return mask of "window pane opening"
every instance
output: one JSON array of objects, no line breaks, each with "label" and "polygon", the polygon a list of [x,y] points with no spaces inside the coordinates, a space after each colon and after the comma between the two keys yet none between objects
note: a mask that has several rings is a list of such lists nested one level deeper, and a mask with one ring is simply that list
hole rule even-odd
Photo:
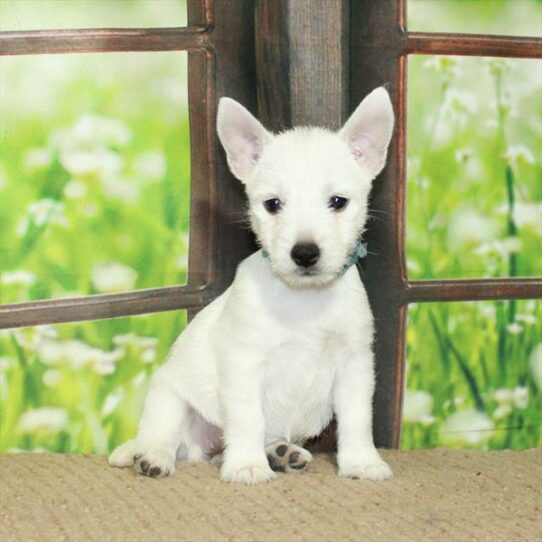
[{"label": "window pane opening", "polygon": [[118,28],[177,27],[186,26],[187,18],[187,11],[186,0],[27,0],[1,0],[0,5],[0,30],[5,31],[93,28]]},{"label": "window pane opening", "polygon": [[0,64],[0,136],[2,140],[0,163],[0,289],[2,303],[75,296],[184,284],[187,278],[190,193],[190,143],[187,96],[186,52],[142,53],[5,57]]},{"label": "window pane opening", "polygon": [[516,60],[435,56],[411,56],[409,60],[407,200],[407,262],[409,278],[417,279],[446,278],[481,278],[542,276],[542,157],[539,151],[542,145],[542,62],[538,60]]},{"label": "window pane opening", "polygon": [[186,324],[186,310],[141,316],[67,324],[39,326],[0,331],[0,452],[38,451],[106,454],[123,441],[134,437],[143,403],[152,373],[162,364],[172,344]]},{"label": "window pane opening", "polygon": [[542,302],[538,300],[498,301],[414,304],[409,307],[402,440],[402,449],[428,448],[439,446],[492,450],[505,449],[526,449],[542,445],[540,415],[542,409]]},{"label": "window pane opening", "polygon": [[542,36],[542,4],[537,0],[408,0],[408,31],[468,33],[507,35],[526,36]]}]

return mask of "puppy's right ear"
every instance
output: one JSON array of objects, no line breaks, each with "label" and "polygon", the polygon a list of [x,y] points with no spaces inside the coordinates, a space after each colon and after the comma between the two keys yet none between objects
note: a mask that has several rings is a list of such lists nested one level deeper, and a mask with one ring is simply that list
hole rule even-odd
[{"label": "puppy's right ear", "polygon": [[224,97],[219,100],[217,119],[217,130],[219,138],[226,152],[228,164],[233,174],[242,182],[246,183],[262,154],[265,145],[270,142],[273,137],[249,111],[233,99]]}]

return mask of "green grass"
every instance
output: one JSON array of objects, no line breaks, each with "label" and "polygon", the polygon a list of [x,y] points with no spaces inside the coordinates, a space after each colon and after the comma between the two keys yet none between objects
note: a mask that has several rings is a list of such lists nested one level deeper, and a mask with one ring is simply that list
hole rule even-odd
[{"label": "green grass", "polygon": [[[186,281],[188,240],[190,168],[185,53],[134,53],[3,58],[0,67],[0,218],[1,302],[5,303],[179,284]],[[496,61],[427,57],[409,57],[407,253],[409,278],[468,278],[542,275],[542,110],[540,61]],[[402,446],[408,449],[441,445],[492,449],[540,446],[542,399],[542,303],[538,301],[503,302],[418,304],[409,307],[405,417]],[[19,449],[104,453],[134,434],[150,373],[163,361],[174,339],[187,322],[183,311],[119,319],[10,330],[0,333],[0,452]],[[484,23],[521,33],[507,14],[513,2],[492,3]],[[411,2],[410,19],[428,25],[437,2]],[[541,2],[523,2],[522,18],[535,21],[541,9]],[[452,0],[442,3],[454,21],[460,19],[466,4]],[[107,2],[93,3],[95,20],[107,15]],[[132,5],[142,25],[148,23],[148,15],[135,0]],[[166,2],[169,20],[176,19],[179,2]],[[2,13],[22,4],[3,0]]]}]

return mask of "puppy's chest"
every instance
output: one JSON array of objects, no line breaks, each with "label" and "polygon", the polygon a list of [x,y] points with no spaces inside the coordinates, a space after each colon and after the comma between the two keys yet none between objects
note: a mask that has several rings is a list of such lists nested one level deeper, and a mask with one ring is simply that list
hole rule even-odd
[{"label": "puppy's chest", "polygon": [[282,437],[295,442],[301,442],[320,433],[332,417],[332,392],[338,363],[336,354],[333,350],[333,341],[323,336],[318,339],[311,337],[300,337],[286,341],[275,348],[265,363],[265,374],[263,386],[263,408],[266,421],[266,440],[271,442]]}]

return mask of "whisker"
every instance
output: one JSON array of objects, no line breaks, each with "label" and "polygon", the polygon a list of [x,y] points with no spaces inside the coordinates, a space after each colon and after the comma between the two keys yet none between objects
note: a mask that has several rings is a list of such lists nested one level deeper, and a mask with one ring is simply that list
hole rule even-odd
[{"label": "whisker", "polygon": [[382,223],[386,223],[386,222],[383,218],[371,215],[372,214],[367,214],[368,218],[372,220],[377,220],[381,222]]},{"label": "whisker", "polygon": [[372,208],[370,208],[370,212],[373,212],[385,214],[389,216],[393,216],[391,215],[393,214],[386,211],[381,210]]}]

